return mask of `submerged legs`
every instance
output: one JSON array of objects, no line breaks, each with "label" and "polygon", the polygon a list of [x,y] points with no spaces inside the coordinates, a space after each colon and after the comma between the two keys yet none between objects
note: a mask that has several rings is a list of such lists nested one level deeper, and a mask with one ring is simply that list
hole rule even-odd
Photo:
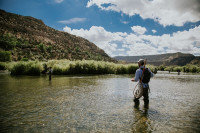
[{"label": "submerged legs", "polygon": [[[148,108],[149,104],[149,88],[144,88],[143,93],[144,100],[143,98],[144,102],[144,107],[147,108]],[[140,98],[135,98],[134,96],[134,100],[133,100],[135,104],[134,107],[139,107],[140,102],[139,99]]]}]

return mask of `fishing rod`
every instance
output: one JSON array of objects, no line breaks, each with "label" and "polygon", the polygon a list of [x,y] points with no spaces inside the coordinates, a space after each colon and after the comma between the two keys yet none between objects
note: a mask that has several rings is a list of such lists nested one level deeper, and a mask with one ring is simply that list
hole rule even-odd
[{"label": "fishing rod", "polygon": [[147,59],[144,59],[144,66],[141,79],[140,78],[140,83],[142,83],[142,80],[144,75],[146,62],[147,62]]}]

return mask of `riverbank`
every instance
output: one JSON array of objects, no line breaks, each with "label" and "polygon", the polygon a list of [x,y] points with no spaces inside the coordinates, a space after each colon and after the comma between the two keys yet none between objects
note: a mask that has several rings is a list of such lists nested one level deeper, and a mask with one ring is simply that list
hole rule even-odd
[{"label": "riverbank", "polygon": [[[100,74],[134,74],[138,67],[138,65],[136,64],[120,64],[109,62],[102,61],[86,60],[79,60],[75,61],[65,60],[50,60],[46,62],[33,61],[29,61],[9,62],[0,62],[0,70],[7,70],[11,72],[11,75],[37,75],[44,74],[48,73],[50,66],[53,70],[52,74],[55,75],[63,75],[84,74],[89,74],[93,75]],[[153,71],[158,71],[156,70],[174,72],[199,73],[200,71],[200,66],[195,65],[175,66],[163,66],[165,65],[157,66],[147,65],[147,67],[151,69]]]}]

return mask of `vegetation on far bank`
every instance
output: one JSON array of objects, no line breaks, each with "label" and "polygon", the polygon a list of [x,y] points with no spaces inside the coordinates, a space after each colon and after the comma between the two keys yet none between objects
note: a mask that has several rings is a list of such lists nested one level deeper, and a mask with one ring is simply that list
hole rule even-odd
[{"label": "vegetation on far bank", "polygon": [[48,72],[48,68],[52,67],[53,69],[53,75],[62,75],[81,74],[130,74],[135,73],[135,72],[137,68],[137,64],[129,64],[125,65],[121,64],[117,64],[110,62],[101,61],[87,60],[80,61],[80,60],[75,61],[65,60],[51,60],[47,62],[31,61],[9,62],[8,63],[2,62],[0,64],[0,69],[3,70],[9,70],[11,73],[11,75],[39,75],[43,73],[45,73],[44,74]]},{"label": "vegetation on far bank", "polygon": [[[138,65],[136,64],[118,64],[110,62],[101,61],[87,60],[79,60],[75,61],[65,60],[51,60],[47,62],[32,61],[28,61],[10,62],[0,62],[0,70],[9,70],[11,73],[11,75],[38,75],[48,73],[48,70],[51,66],[53,69],[53,75],[63,75],[84,74],[134,74],[138,67]],[[148,69],[149,68],[153,71],[156,69],[162,71],[180,72],[184,72],[199,73],[200,71],[200,66],[195,65],[175,66],[166,66],[162,65],[157,67],[151,65],[147,65]]]},{"label": "vegetation on far bank", "polygon": [[161,65],[157,67],[158,70],[163,71],[178,72],[193,73],[199,73],[200,71],[200,66],[196,65],[188,64],[184,66],[169,66]]}]

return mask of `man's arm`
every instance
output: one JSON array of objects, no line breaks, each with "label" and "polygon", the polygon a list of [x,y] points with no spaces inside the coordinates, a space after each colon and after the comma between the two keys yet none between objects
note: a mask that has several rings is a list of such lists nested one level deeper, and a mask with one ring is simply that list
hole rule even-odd
[{"label": "man's arm", "polygon": [[130,80],[134,82],[135,80],[137,82],[139,79],[139,70],[136,70],[135,77],[136,78],[133,78]]},{"label": "man's arm", "polygon": [[149,69],[148,69],[151,74],[151,77],[154,77],[154,73]]}]

